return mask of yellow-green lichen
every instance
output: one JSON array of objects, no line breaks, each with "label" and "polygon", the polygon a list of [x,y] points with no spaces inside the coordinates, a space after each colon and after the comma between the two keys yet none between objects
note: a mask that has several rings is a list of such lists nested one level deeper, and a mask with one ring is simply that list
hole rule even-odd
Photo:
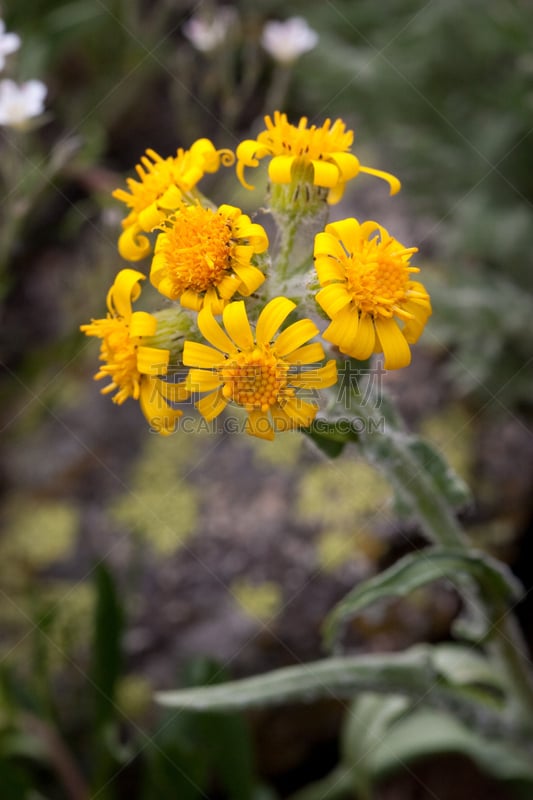
[{"label": "yellow-green lichen", "polygon": [[270,621],[281,611],[282,601],[282,587],[273,581],[266,581],[259,583],[254,583],[245,579],[240,579],[233,582],[230,587],[230,591],[241,610],[249,617],[261,623]]},{"label": "yellow-green lichen", "polygon": [[139,457],[131,478],[129,490],[116,500],[110,509],[112,518],[131,529],[143,542],[148,543],[159,555],[167,555],[183,545],[194,532],[197,521],[198,500],[194,487],[182,476],[187,474],[189,463],[193,468],[197,451],[193,443],[193,437],[184,435],[180,437],[180,447],[175,447],[176,439],[171,440],[161,437],[151,437]]},{"label": "yellow-green lichen", "polygon": [[373,532],[362,528],[354,532],[343,530],[324,530],[319,536],[316,544],[317,558],[318,564],[324,572],[333,572],[349,561],[359,561],[363,560],[372,563],[378,560],[386,550],[386,543]]},{"label": "yellow-green lichen", "polygon": [[296,507],[299,518],[307,521],[320,523],[324,526],[340,528],[348,526],[353,530],[362,515],[387,515],[385,504],[390,492],[388,484],[376,470],[362,462],[345,459],[338,459],[334,462],[322,462],[308,469],[301,479],[298,491]]},{"label": "yellow-green lichen", "polygon": [[460,477],[469,482],[472,475],[473,451],[473,433],[471,415],[464,409],[458,406],[452,406],[437,414],[426,418],[421,426],[421,434],[431,442],[445,458]]},{"label": "yellow-green lichen", "polygon": [[64,502],[35,499],[21,496],[11,499],[6,509],[5,528],[0,543],[0,561],[3,565],[3,571],[12,576],[13,570],[36,570],[44,568],[65,557],[73,546],[79,522],[79,512],[72,506]]}]

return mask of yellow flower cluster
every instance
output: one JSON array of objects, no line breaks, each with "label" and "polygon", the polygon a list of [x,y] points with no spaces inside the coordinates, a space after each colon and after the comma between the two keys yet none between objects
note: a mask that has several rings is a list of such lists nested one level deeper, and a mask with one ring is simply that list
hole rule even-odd
[{"label": "yellow flower cluster", "polygon": [[[308,230],[315,218],[317,202],[325,208],[341,199],[347,183],[362,172],[387,180],[392,195],[401,188],[398,179],[388,173],[362,166],[351,150],[354,135],[341,120],[326,120],[320,128],[302,117],[297,125],[290,124],[285,113],[265,117],[265,130],[238,145],[235,152],[219,150],[206,138],[166,159],[149,149],[136,167],[137,177],[112,194],[128,208],[118,246],[123,259],[135,262],[150,257],[149,278],[168,305],[163,312],[132,311],[145,275],[130,268],[120,270],[107,296],[108,315],[80,327],[85,334],[101,339],[101,366],[94,378],[111,380],[102,393],[113,393],[113,401],[121,405],[129,396],[137,400],[152,427],[165,435],[174,431],[182,412],[175,404],[191,401],[207,422],[217,418],[228,406],[239,407],[246,413],[245,431],[255,436],[271,440],[277,432],[311,426],[318,410],[317,392],[336,384],[339,353],[366,361],[373,353],[383,353],[387,370],[408,366],[411,356],[410,345],[417,341],[431,312],[429,297],[423,285],[411,277],[420,270],[409,263],[416,249],[403,246],[376,222],[346,219],[318,228],[305,255],[278,248],[271,260],[266,230],[234,205],[215,206],[198,191],[198,184],[205,175],[236,162],[236,175],[245,188],[253,189],[245,180],[244,169],[257,167],[267,157],[270,185],[291,188],[286,196],[270,191],[270,211],[291,211],[292,198],[301,198],[291,216]],[[309,286],[319,281],[314,313],[301,314],[303,303],[309,309]],[[290,275],[290,300],[283,279]],[[170,377],[182,371],[182,380],[174,382]],[[313,255],[314,270],[305,272]],[[326,361],[325,346],[333,356]]]}]

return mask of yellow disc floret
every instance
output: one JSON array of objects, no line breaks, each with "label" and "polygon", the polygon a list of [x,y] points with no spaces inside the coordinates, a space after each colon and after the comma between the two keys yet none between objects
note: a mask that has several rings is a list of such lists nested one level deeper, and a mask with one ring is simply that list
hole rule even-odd
[{"label": "yellow disc floret", "polygon": [[153,284],[164,295],[170,299],[179,301],[183,306],[197,311],[208,305],[215,315],[221,313],[226,304],[236,292],[246,296],[251,294],[261,285],[265,278],[263,272],[250,262],[253,256],[264,251],[268,246],[268,239],[264,230],[260,225],[251,222],[250,218],[235,207],[223,205],[216,212],[198,205],[182,205],[163,227],[156,242],[150,277]]},{"label": "yellow disc floret", "polygon": [[295,308],[295,303],[284,297],[276,297],[267,304],[260,313],[254,333],[250,326],[243,301],[232,302],[224,308],[223,319],[225,330],[216,322],[210,309],[205,307],[198,315],[199,329],[211,346],[200,343],[187,341],[184,346],[183,363],[191,367],[186,382],[188,390],[195,393],[208,393],[195,404],[205,419],[211,420],[218,416],[230,402],[247,411],[246,432],[261,438],[272,439],[275,431],[287,430],[311,424],[319,407],[298,395],[298,390],[323,388],[333,385],[338,379],[334,360],[322,366],[316,363],[324,359],[323,345],[316,343],[305,344],[319,332],[316,326],[310,319],[298,320],[278,334],[278,328]]},{"label": "yellow disc floret", "polygon": [[330,204],[337,203],[343,195],[346,182],[354,178],[360,173],[367,173],[383,179],[389,183],[391,195],[400,190],[400,182],[392,174],[361,165],[357,157],[350,151],[354,136],[353,131],[347,130],[344,122],[339,119],[332,123],[328,118],[322,126],[308,125],[307,117],[302,117],[297,126],[290,124],[285,113],[275,111],[273,117],[265,116],[266,129],[260,132],[255,140],[245,140],[236,148],[237,174],[244,187],[251,189],[244,176],[244,167],[257,167],[260,159],[270,155],[268,171],[271,182],[275,184],[306,184],[327,190],[325,194]]},{"label": "yellow disc floret", "polygon": [[355,358],[366,359],[374,352],[384,352],[386,369],[394,369],[409,365],[411,356],[409,345],[417,341],[432,311],[429,296],[422,284],[411,280],[412,273],[419,273],[419,268],[409,265],[410,258],[417,248],[406,248],[376,222],[368,221],[361,224],[354,218],[329,224],[315,239],[315,265],[322,288],[317,295],[317,301],[332,321],[323,334],[325,339],[338,346],[341,351]]},{"label": "yellow disc floret", "polygon": [[276,357],[268,343],[259,347],[255,347],[252,352],[241,353],[221,368],[220,375],[224,383],[222,390],[224,397],[242,406],[248,411],[256,409],[266,413],[271,407],[290,396],[294,395],[294,390],[288,387],[288,378],[289,364],[285,363]]}]

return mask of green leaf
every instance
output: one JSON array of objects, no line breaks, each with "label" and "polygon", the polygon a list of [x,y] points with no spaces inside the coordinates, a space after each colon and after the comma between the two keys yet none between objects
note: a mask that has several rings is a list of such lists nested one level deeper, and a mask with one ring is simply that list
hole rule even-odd
[{"label": "green leaf", "polygon": [[[482,719],[484,728],[496,732],[504,730],[507,737],[512,734],[499,714],[500,700],[493,681],[489,689],[459,685],[438,670],[433,647],[424,645],[415,647],[403,653],[397,653],[331,658],[307,664],[291,666],[270,673],[220,685],[156,693],[155,700],[167,707],[200,711],[233,711],[297,701],[310,701],[320,697],[351,697],[358,693],[372,691],[382,694],[399,694],[437,706],[450,708],[475,727]],[[517,729],[517,738],[523,734]]]},{"label": "green leaf", "polygon": [[[471,550],[467,552],[441,548],[428,548],[405,556],[385,571],[355,587],[335,608],[325,620],[324,633],[326,647],[331,648],[338,637],[341,624],[376,602],[389,598],[404,597],[420,587],[436,580],[443,579],[456,581],[458,577],[468,575],[474,578],[482,590],[489,589],[492,595],[497,595],[504,601],[519,598],[522,592],[517,581],[503,564],[478,551]],[[490,625],[490,620],[486,620],[487,629]]]},{"label": "green leaf", "polygon": [[526,781],[533,784],[533,768],[531,757],[521,753],[516,747],[502,740],[498,741],[483,737],[460,721],[445,712],[426,709],[419,709],[392,724],[391,728],[375,742],[367,762],[368,767],[374,780],[381,778],[390,773],[395,772],[417,759],[444,753],[460,753],[467,756],[478,765],[482,771],[503,780]]},{"label": "green leaf", "polygon": [[115,784],[110,779],[123,755],[118,746],[119,738],[117,728],[117,708],[115,700],[115,691],[121,668],[121,641],[123,626],[123,613],[112,574],[100,563],[96,568],[95,575],[97,597],[95,610],[91,668],[89,676],[88,689],[91,695],[93,718],[92,729],[92,790],[103,800],[115,800]]},{"label": "green leaf", "polygon": [[408,440],[408,447],[426,476],[431,479],[437,492],[443,496],[453,508],[463,508],[472,503],[472,494],[468,486],[435,448],[435,447],[425,440],[417,437]]},{"label": "green leaf", "polygon": [[95,723],[98,728],[115,716],[115,688],[121,667],[121,638],[123,627],[123,614],[112,574],[100,563],[96,570],[96,583],[97,597],[94,621],[94,631],[92,652],[93,656],[90,674],[90,686],[93,696]]},{"label": "green leaf", "polygon": [[[252,800],[254,793],[254,769],[251,739],[245,720],[239,714],[224,714],[211,711],[199,714],[181,711],[172,715],[159,727],[162,733],[156,740],[154,752],[150,753],[151,783],[157,780],[158,797],[166,797],[162,787],[178,786],[184,797],[196,798],[195,791],[201,791],[199,796],[203,798],[211,775],[224,790],[224,796],[231,800]],[[216,661],[204,658],[196,658],[187,664],[182,678],[188,685],[207,684],[224,686],[220,682],[226,680],[227,674]],[[144,799],[152,798],[147,782]],[[175,790],[168,797],[183,796]]]},{"label": "green leaf", "polygon": [[351,696],[354,692],[381,687],[390,692],[406,691],[417,695],[432,671],[429,652],[426,648],[414,648],[404,653],[331,658],[306,664],[301,664],[280,669],[269,673],[219,685],[160,692],[155,695],[156,701],[165,706],[200,711],[231,711],[242,710],[257,706],[279,705],[287,702],[312,700],[321,696]]},{"label": "green leaf", "polygon": [[324,454],[331,458],[335,458],[340,455],[348,443],[358,440],[358,435],[355,429],[351,427],[347,419],[338,420],[330,419],[326,420],[321,418],[314,421],[310,427],[302,430],[315,444]]}]

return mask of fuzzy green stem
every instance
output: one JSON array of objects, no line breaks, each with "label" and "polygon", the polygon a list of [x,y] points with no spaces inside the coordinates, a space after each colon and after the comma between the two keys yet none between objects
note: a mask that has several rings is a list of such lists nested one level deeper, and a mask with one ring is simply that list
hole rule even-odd
[{"label": "fuzzy green stem", "polygon": [[[378,418],[375,411],[359,403],[357,409],[358,417],[365,421],[366,432],[362,437],[363,448],[372,461],[385,473],[391,482],[408,502],[414,512],[423,531],[429,540],[445,547],[468,550],[468,541],[454,514],[443,497],[436,492],[430,480],[417,463],[405,442],[405,434],[393,432],[389,434],[378,433]],[[476,591],[476,599],[491,624],[488,647],[498,665],[508,691],[509,712],[530,724],[533,713],[533,685],[526,644],[514,619],[508,609],[502,608],[500,598],[477,591],[470,581],[466,582],[461,578],[459,588],[471,594]]]}]

